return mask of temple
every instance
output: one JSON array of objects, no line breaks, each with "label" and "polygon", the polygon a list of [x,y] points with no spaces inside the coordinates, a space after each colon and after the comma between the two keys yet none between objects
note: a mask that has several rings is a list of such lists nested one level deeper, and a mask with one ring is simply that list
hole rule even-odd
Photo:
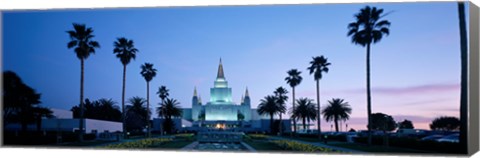
[{"label": "temple", "polygon": [[250,97],[248,93],[248,89],[245,90],[245,94],[241,98],[242,102],[239,104],[234,103],[232,99],[232,89],[228,86],[228,82],[226,79],[221,59],[220,60],[217,75],[212,88],[210,88],[210,101],[203,105],[195,87],[192,102],[191,120],[196,121],[237,121],[241,120],[246,121],[251,121],[251,114]]},{"label": "temple", "polygon": [[[202,103],[202,99],[197,91],[197,87],[193,87],[192,108],[182,108],[183,111],[181,120],[178,120],[176,124],[177,128],[188,131],[196,131],[215,128],[216,129],[233,129],[237,131],[251,131],[249,132],[258,131],[266,131],[270,130],[270,123],[266,115],[262,116],[258,114],[256,109],[251,109],[251,100],[248,89],[246,88],[240,99],[240,104],[233,102],[232,95],[232,89],[228,85],[221,58],[220,60],[216,77],[213,83],[213,87],[210,90],[210,98],[206,103]],[[282,130],[286,131],[290,131],[290,123],[288,119],[282,119]]]}]

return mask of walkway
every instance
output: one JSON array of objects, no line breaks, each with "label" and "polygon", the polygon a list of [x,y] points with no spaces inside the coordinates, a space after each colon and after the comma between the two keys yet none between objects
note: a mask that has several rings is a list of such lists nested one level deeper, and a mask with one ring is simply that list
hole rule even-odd
[{"label": "walkway", "polygon": [[295,141],[301,143],[308,144],[320,147],[333,149],[334,150],[346,152],[355,153],[368,153],[362,151],[350,149],[346,148],[338,147],[327,145],[323,143],[317,142],[309,142],[295,139],[291,138],[280,137],[276,136],[270,136],[267,138],[274,140],[286,140]]}]

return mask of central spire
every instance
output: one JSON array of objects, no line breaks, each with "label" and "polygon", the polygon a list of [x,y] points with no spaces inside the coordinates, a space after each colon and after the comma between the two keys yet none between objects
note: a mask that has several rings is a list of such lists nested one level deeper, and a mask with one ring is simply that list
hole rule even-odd
[{"label": "central spire", "polygon": [[220,61],[218,69],[217,77],[218,78],[216,79],[221,78],[225,79],[223,70],[222,61],[220,57]]}]

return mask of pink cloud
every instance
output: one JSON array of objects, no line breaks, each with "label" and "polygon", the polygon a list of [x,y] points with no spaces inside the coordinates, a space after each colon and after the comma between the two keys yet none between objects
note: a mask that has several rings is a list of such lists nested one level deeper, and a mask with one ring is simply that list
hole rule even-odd
[{"label": "pink cloud", "polygon": [[[401,88],[395,87],[376,87],[372,88],[372,92],[377,93],[379,93],[388,95],[392,95],[413,94],[417,94],[439,92],[452,91],[456,91],[460,89],[460,84],[458,83],[454,83],[456,84],[438,84],[422,85],[407,87],[399,87]],[[367,91],[364,89],[358,89],[354,90],[348,90],[349,93],[364,93]]]}]

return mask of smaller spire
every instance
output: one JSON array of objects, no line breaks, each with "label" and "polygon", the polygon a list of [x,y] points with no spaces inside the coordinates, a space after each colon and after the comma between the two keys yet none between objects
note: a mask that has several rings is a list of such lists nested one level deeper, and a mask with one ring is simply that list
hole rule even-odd
[{"label": "smaller spire", "polygon": [[201,96],[199,94],[198,103],[201,104]]},{"label": "smaller spire", "polygon": [[248,87],[246,87],[245,97],[249,97]]},{"label": "smaller spire", "polygon": [[245,103],[244,102],[244,95],[242,94],[241,100],[241,104]]},{"label": "smaller spire", "polygon": [[197,97],[197,90],[195,85],[194,90],[194,97]]}]

